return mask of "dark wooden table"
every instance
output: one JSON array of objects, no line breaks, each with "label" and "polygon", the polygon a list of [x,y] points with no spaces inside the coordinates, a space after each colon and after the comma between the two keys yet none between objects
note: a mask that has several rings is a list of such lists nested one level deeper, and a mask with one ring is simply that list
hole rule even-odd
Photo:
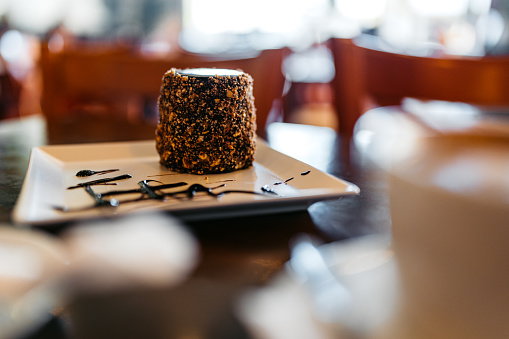
[{"label": "dark wooden table", "polygon": [[[83,296],[75,301],[78,308],[96,310],[96,318],[89,321],[95,321],[102,330],[103,337],[113,338],[126,324],[139,323],[130,334],[135,338],[138,330],[143,333],[143,324],[140,319],[159,318],[172,323],[175,330],[175,337],[192,328],[194,338],[250,338],[236,318],[232,306],[238,296],[247,289],[265,284],[281,269],[290,256],[289,242],[299,233],[308,233],[328,242],[369,234],[390,232],[390,221],[385,182],[382,175],[372,167],[367,159],[330,130],[317,127],[286,124],[279,124],[269,128],[268,139],[273,147],[333,175],[354,183],[362,189],[360,195],[312,204],[306,211],[289,213],[186,223],[199,242],[201,251],[200,264],[189,280],[179,287],[166,291],[156,298],[168,306],[165,311],[140,309],[136,306],[142,296],[133,294],[111,296],[122,300],[124,312],[108,313],[108,308],[98,306],[98,296]],[[5,227],[14,227],[11,220],[11,212],[19,194],[26,171],[31,147],[42,145],[47,142],[43,121],[39,116],[26,119],[0,122],[0,223]],[[66,321],[55,317],[42,329],[28,338],[68,338]],[[50,232],[58,238],[61,228],[57,227]],[[98,333],[88,333],[88,336],[100,337]],[[81,141],[95,141],[91,135],[90,140]]]}]

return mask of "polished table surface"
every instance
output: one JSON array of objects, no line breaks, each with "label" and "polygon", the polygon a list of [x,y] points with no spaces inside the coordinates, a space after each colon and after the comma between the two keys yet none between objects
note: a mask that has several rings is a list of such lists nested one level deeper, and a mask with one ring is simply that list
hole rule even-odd
[{"label": "polished table surface", "polygon": [[[304,233],[314,235],[326,243],[368,234],[390,232],[390,220],[386,187],[383,177],[364,156],[329,129],[318,127],[288,124],[278,124],[269,129],[268,140],[270,145],[281,151],[333,175],[356,184],[361,190],[361,194],[313,204],[306,211],[185,223],[187,228],[195,235],[199,243],[201,255],[200,263],[188,281],[166,293],[161,299],[172,305],[174,309],[165,313],[169,321],[174,321],[175,333],[185,332],[186,328],[192,328],[196,338],[250,338],[249,334],[235,318],[232,306],[239,295],[247,289],[265,284],[280,270],[290,257],[290,242],[297,234]],[[11,220],[11,212],[18,197],[27,168],[31,147],[43,145],[48,142],[44,121],[39,115],[18,120],[0,120],[0,224],[6,227],[15,227]],[[31,338],[67,338],[67,327],[62,324],[63,320],[55,318]],[[94,298],[89,296],[77,301],[78,307],[94,307]],[[103,328],[111,327],[113,332],[116,320],[120,323],[126,320],[112,315]],[[71,225],[46,228],[48,233],[58,237],[60,232]],[[132,314],[122,315],[139,320],[139,310],[132,309]],[[127,306],[130,300],[135,303],[136,296],[125,296]]]}]

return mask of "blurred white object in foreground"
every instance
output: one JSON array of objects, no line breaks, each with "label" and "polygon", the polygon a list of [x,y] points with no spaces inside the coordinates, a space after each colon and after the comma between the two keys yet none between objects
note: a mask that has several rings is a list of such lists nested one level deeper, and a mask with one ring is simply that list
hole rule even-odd
[{"label": "blurred white object in foreground", "polygon": [[[289,261],[287,271],[277,278],[267,287],[247,293],[239,303],[238,314],[255,339],[315,338],[320,339],[345,338],[363,338],[383,323],[391,316],[396,298],[397,278],[393,257],[388,238],[383,236],[366,236],[355,239],[336,242],[320,246],[316,248],[326,266],[327,273],[304,270],[310,275],[306,280],[303,274],[296,272],[301,270],[297,267],[304,258],[296,262]],[[340,288],[330,288],[331,278],[335,278],[334,283],[340,286],[349,295],[345,299],[345,294],[331,293],[329,302],[325,305],[328,310],[336,309],[338,314],[326,314],[320,307],[324,305],[315,298],[323,298],[327,290],[335,292]],[[316,260],[316,252],[308,256],[311,261]],[[333,302],[339,303],[334,307],[330,307]],[[325,276],[328,281],[321,281]],[[325,289],[320,291],[320,285]]]},{"label": "blurred white object in foreground", "polygon": [[69,251],[72,262],[72,272],[69,276],[70,289],[87,290],[91,291],[95,289],[99,291],[127,287],[164,287],[176,284],[186,279],[197,263],[199,255],[198,245],[193,236],[173,218],[167,215],[159,214],[138,214],[116,219],[93,222],[85,222],[72,229],[64,235],[64,240],[69,247]]},{"label": "blurred white object in foreground", "polygon": [[55,277],[61,275],[67,269],[68,259],[64,245],[56,239],[42,232],[13,229],[8,225],[0,227],[0,338],[10,338],[29,331],[46,320],[50,315],[51,309],[54,305],[52,296],[36,293],[45,285]]}]

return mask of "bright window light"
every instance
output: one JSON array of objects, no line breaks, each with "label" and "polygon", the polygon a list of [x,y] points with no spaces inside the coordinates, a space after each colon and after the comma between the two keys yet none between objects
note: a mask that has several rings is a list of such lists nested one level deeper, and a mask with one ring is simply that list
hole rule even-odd
[{"label": "bright window light", "polygon": [[107,24],[108,18],[108,14],[107,9],[101,0],[89,0],[85,1],[79,0],[68,0],[70,3],[69,10],[64,21],[65,26],[72,32],[77,34],[90,35],[98,34],[102,32]]},{"label": "bright window light", "polygon": [[482,15],[487,13],[490,11],[492,0],[470,0],[470,10],[473,14]]},{"label": "bright window light", "polygon": [[382,17],[385,12],[387,0],[335,0],[336,7],[341,14],[348,18],[350,18],[364,23],[370,25],[374,24],[374,22]]},{"label": "bright window light", "polygon": [[[217,0],[213,1],[207,0],[193,0],[188,2],[189,4],[190,24],[200,31],[212,34],[217,34],[226,32],[245,33],[253,30],[255,26],[255,19],[252,13],[253,2],[230,0]],[[251,13],[247,16],[245,13]]]},{"label": "bright window light", "polygon": [[65,0],[47,0],[43,1],[39,0],[17,0],[15,1],[10,1],[8,11],[9,19],[13,24],[15,26],[28,31],[37,33],[44,32],[58,24],[63,18],[67,9],[68,2]]},{"label": "bright window light", "polygon": [[469,5],[469,0],[407,0],[410,6],[414,11],[420,15],[430,17],[458,17],[463,15],[467,13]]},{"label": "bright window light", "polygon": [[328,4],[327,0],[312,1],[302,0],[213,0],[183,0],[184,16],[184,26],[188,27],[190,26],[199,31],[209,34],[236,33],[237,34],[250,33],[256,31],[264,33],[285,33],[297,30],[302,24],[307,22],[314,13]]},{"label": "bright window light", "polygon": [[23,36],[19,31],[13,30],[9,30],[3,34],[0,40],[0,53],[4,59],[8,62],[15,62],[19,60],[25,56],[28,52],[28,46],[26,41]]}]

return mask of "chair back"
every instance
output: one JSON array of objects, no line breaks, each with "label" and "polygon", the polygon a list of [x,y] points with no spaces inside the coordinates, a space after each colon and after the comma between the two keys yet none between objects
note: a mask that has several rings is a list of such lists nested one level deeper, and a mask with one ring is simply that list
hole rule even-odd
[{"label": "chair back", "polygon": [[452,56],[448,55],[433,57],[426,57],[407,55],[389,52],[361,45],[354,40],[334,38],[331,42],[336,70],[335,87],[336,99],[336,108],[339,115],[341,133],[351,136],[356,120],[368,109],[370,104],[381,105],[399,104],[403,98],[408,97],[426,100],[441,100],[455,102],[462,102],[477,105],[502,107],[509,106],[509,58],[500,56],[472,57]]},{"label": "chair back", "polygon": [[[207,56],[180,52],[164,57],[150,57],[124,49],[73,47],[52,52],[47,44],[42,44],[40,64],[43,78],[43,90],[41,104],[44,113],[50,123],[75,119],[75,115],[86,116],[88,120],[97,116],[108,117],[137,127],[148,124],[148,129],[152,128],[157,121],[157,101],[164,73],[172,67],[181,68],[203,67],[241,69],[252,76],[254,80],[254,92],[257,117],[258,134],[265,137],[265,123],[274,101],[282,96],[284,81],[281,66],[285,49],[265,50],[245,56],[230,57],[222,56]],[[153,129],[149,134],[139,138],[153,137]],[[118,137],[124,140],[130,136]]]}]

